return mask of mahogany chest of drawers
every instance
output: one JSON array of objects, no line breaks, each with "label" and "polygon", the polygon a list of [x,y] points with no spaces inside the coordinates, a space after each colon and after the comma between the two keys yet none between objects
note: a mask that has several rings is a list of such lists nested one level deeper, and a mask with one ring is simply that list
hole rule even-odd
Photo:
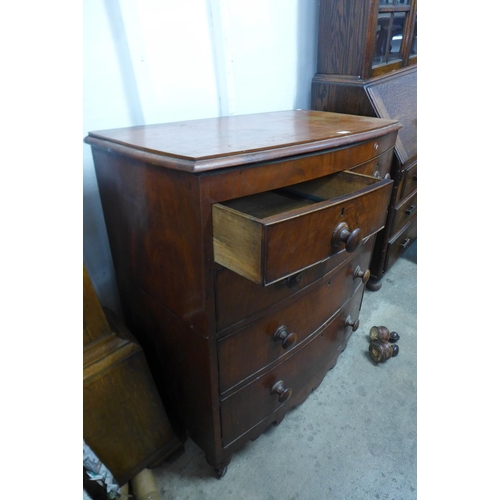
[{"label": "mahogany chest of drawers", "polygon": [[187,432],[203,451],[219,477],[223,475],[234,451],[264,431],[270,424],[280,422],[292,407],[303,402],[333,366],[359,322],[358,318],[376,233],[385,223],[393,181],[358,173],[367,164],[392,153],[400,125],[397,121],[312,111],[285,111],[91,132],[84,140],[91,145],[123,310],[127,325],[142,345],[173,425],[181,432]]}]

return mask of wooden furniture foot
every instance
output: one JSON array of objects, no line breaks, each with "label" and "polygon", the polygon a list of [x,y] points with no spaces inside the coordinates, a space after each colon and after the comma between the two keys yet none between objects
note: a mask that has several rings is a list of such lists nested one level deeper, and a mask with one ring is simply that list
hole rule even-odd
[{"label": "wooden furniture foot", "polygon": [[366,288],[371,291],[379,291],[382,286],[382,284],[380,280],[373,280],[370,278],[366,284]]},{"label": "wooden furniture foot", "polygon": [[229,463],[231,462],[232,456],[231,456],[224,460],[220,462],[214,464],[212,460],[211,461],[207,455],[206,459],[209,464],[214,467],[215,474],[218,480],[219,479],[220,479],[226,474]]}]

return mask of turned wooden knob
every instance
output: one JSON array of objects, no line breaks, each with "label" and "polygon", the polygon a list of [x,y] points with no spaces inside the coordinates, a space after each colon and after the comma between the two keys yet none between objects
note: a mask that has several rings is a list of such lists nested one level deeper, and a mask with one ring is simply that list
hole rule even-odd
[{"label": "turned wooden knob", "polygon": [[348,326],[352,327],[353,332],[357,330],[359,326],[359,319],[355,319],[357,320],[353,321],[350,315],[346,318],[344,325],[345,325],[345,328],[350,327]]},{"label": "turned wooden knob", "polygon": [[391,345],[390,343],[377,340],[375,340],[369,343],[369,353],[372,360],[377,363],[385,362],[389,359],[398,355],[399,349],[398,345]]},{"label": "turned wooden knob", "polygon": [[361,230],[357,228],[352,231],[349,230],[348,224],[342,221],[335,229],[332,236],[332,240],[334,248],[338,247],[343,243],[345,243],[346,252],[350,253],[354,252],[360,245],[362,240]]},{"label": "turned wooden knob", "polygon": [[277,394],[279,397],[279,401],[280,403],[284,403],[291,397],[292,393],[292,389],[288,388],[285,388],[284,383],[281,379],[280,381],[276,382],[272,388],[271,390],[271,394]]},{"label": "turned wooden knob", "polygon": [[362,278],[362,283],[366,283],[369,280],[370,276],[370,270],[368,269],[363,272],[360,266],[357,266],[353,273],[353,275],[354,279],[358,278]]},{"label": "turned wooden knob", "polygon": [[384,342],[388,341],[390,337],[390,331],[384,326],[373,326],[370,330],[369,336],[372,341],[377,340]]},{"label": "turned wooden knob", "polygon": [[296,343],[297,339],[297,335],[294,333],[288,333],[285,326],[280,326],[273,335],[273,340],[277,342],[281,340],[283,349],[287,349],[291,347]]},{"label": "turned wooden knob", "polygon": [[290,289],[296,288],[300,283],[303,277],[303,274],[304,273],[300,272],[288,277],[285,282],[287,287]]},{"label": "turned wooden knob", "polygon": [[394,343],[396,342],[401,338],[397,332],[390,332],[389,329],[384,326],[373,326],[370,330],[369,336],[371,340],[379,340],[383,342],[387,342]]}]

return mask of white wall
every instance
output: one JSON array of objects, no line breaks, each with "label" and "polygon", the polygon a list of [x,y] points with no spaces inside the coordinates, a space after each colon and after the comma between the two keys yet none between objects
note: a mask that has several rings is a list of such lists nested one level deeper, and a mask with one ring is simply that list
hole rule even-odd
[{"label": "white wall", "polygon": [[[309,109],[311,81],[316,71],[318,0],[161,0],[84,0],[84,106],[83,137],[90,131],[144,124],[289,109]],[[84,260],[102,303],[119,311],[119,306],[113,269],[89,145],[84,145]]]}]

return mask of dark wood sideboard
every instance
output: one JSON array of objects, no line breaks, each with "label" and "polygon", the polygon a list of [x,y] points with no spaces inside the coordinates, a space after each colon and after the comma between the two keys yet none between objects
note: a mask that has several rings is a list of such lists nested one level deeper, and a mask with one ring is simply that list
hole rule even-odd
[{"label": "dark wood sideboard", "polygon": [[358,318],[376,234],[385,224],[393,181],[359,173],[376,161],[388,168],[400,125],[397,121],[313,111],[284,111],[91,132],[84,140],[91,145],[125,321],[144,349],[173,426],[186,430],[221,478],[234,452],[250,439],[255,439],[271,424],[280,422],[291,408],[303,402],[333,366],[359,322]]},{"label": "dark wood sideboard", "polygon": [[390,163],[376,163],[364,173],[382,177],[388,176],[394,180],[393,191],[385,227],[378,235],[370,268],[371,274],[368,289],[377,290],[381,287],[380,280],[416,238],[417,234],[417,0],[322,0],[320,7],[318,49],[318,71],[313,79],[311,109],[399,120],[402,125]]}]

